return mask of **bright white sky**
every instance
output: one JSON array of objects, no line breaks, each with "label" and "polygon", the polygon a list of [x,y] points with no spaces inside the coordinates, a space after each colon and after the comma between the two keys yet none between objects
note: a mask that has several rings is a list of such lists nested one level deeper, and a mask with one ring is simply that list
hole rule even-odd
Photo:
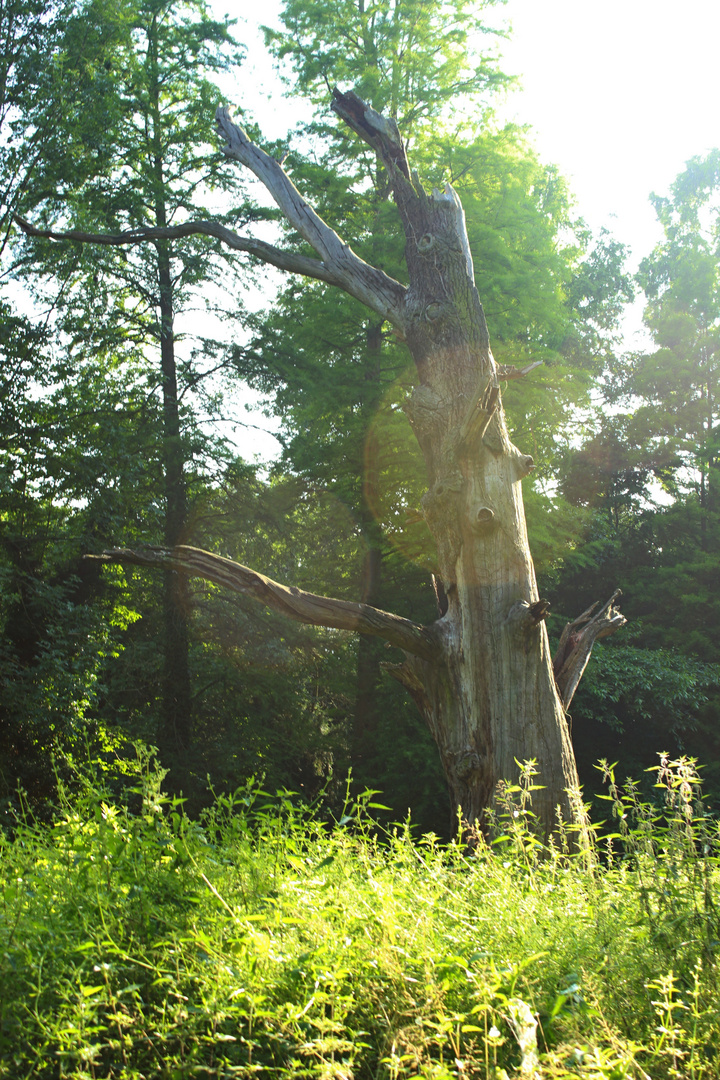
[{"label": "bright white sky", "polygon": [[631,246],[635,260],[648,253],[660,237],[648,196],[653,191],[663,194],[690,157],[701,155],[720,144],[720,91],[718,81],[718,49],[720,42],[720,3],[716,0],[686,0],[682,3],[652,0],[510,0],[505,8],[515,31],[505,47],[506,69],[520,74],[524,88],[510,104],[516,120],[531,124],[542,159],[555,162],[570,180],[579,212],[594,226],[607,225],[619,239]]},{"label": "bright white sky", "polygon": [[[597,0],[510,0],[497,12],[513,27],[510,39],[502,44],[504,70],[520,77],[522,89],[511,94],[502,114],[532,127],[534,140],[543,160],[557,164],[570,181],[579,211],[594,226],[606,225],[641,258],[659,238],[648,196],[653,191],[664,192],[688,159],[720,145],[720,2],[716,0]],[[256,71],[251,101],[245,100],[269,135],[279,135],[298,118],[292,99],[283,100],[256,28],[259,23],[278,25],[279,0],[266,0],[248,15],[249,0],[240,0],[238,36],[248,40],[250,66]]]},{"label": "bright white sky", "polygon": [[[501,114],[533,128],[533,140],[543,160],[557,164],[574,192],[577,210],[595,230],[604,225],[632,250],[632,269],[661,237],[647,196],[653,191],[663,194],[688,159],[720,145],[720,90],[718,84],[720,37],[720,0],[601,0],[508,0],[499,17],[512,25],[511,38],[502,44],[504,70],[520,77],[522,89],[511,94]],[[269,137],[278,137],[301,118],[297,103],[283,98],[257,29],[259,24],[278,25],[279,0],[265,0],[250,13],[249,0],[240,0],[239,7],[229,12],[243,18],[236,32],[248,44],[248,65],[254,69],[251,93],[247,93],[247,66],[242,73],[243,100]],[[626,321],[626,345],[631,348],[639,328],[638,306]],[[218,10],[228,10],[228,1],[216,0]]]}]

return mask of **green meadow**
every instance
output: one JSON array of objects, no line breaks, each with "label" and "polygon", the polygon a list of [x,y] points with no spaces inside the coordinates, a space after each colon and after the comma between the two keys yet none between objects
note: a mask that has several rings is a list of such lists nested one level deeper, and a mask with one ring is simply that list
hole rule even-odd
[{"label": "green meadow", "polygon": [[717,968],[720,837],[705,808],[693,762],[662,759],[645,799],[633,783],[620,790],[605,765],[607,819],[584,850],[562,822],[550,845],[535,836],[531,796],[538,779],[526,764],[518,784],[501,790],[490,843],[466,830],[450,845],[415,833],[410,822],[380,827],[376,793],[368,792],[335,820],[286,791],[270,796],[255,784],[216,799],[199,820],[189,820],[179,802],[162,795],[163,774],[146,752],[139,752],[132,787],[124,800],[114,800],[98,781],[82,780],[79,793],[63,794],[52,822],[21,820],[2,838],[0,932],[0,1076],[9,1078],[282,1077],[348,1080],[481,1077],[710,1078],[720,1075],[720,1004]]}]

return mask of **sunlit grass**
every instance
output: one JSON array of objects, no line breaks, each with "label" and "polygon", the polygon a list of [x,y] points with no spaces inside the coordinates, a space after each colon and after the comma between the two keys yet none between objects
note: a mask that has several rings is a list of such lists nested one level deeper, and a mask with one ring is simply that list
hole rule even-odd
[{"label": "sunlit grass", "polygon": [[414,838],[407,824],[383,832],[372,822],[372,793],[347,808],[340,822],[330,822],[286,792],[271,798],[252,785],[229,797],[221,796],[199,823],[161,795],[162,775],[142,753],[128,807],[115,804],[89,780],[81,797],[65,800],[53,828],[22,821],[2,843],[0,929],[0,1077],[113,1077],[268,1076],[341,1078],[480,1077],[717,1077],[720,1073],[720,1004],[717,982],[719,844],[716,825],[705,813],[691,763],[663,761],[657,807],[644,804],[634,786],[620,792],[606,768],[613,831],[591,851],[572,855],[568,836],[546,847],[534,837],[531,805],[532,769],[503,794],[493,845],[440,844],[434,836]]}]

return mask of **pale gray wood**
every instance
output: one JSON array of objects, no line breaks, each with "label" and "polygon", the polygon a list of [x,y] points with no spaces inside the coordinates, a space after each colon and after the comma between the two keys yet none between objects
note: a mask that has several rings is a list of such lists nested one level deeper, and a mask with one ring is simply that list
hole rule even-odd
[{"label": "pale gray wood", "polygon": [[252,598],[296,621],[307,624],[351,631],[379,637],[409,653],[429,659],[435,655],[436,649],[431,630],[403,618],[368,605],[324,596],[281,584],[239,563],[209,552],[185,545],[179,545],[171,550],[163,548],[132,549],[124,548],[107,549],[101,556],[87,556],[101,561],[181,570],[191,576],[197,576]]},{"label": "pale gray wood", "polygon": [[594,604],[573,621],[565,624],[553,663],[558,687],[563,703],[564,709],[568,709],[589,661],[595,642],[613,634],[626,624],[627,620],[614,605],[621,593],[618,588],[596,614],[599,602]]},{"label": "pale gray wood", "polygon": [[266,188],[288,221],[313,248],[341,287],[379,315],[402,330],[405,288],[391,277],[360,259],[335,231],[326,224],[300,194],[278,161],[253,143],[242,128],[233,121],[228,107],[220,107],[216,114],[217,127],[225,139],[224,154],[237,160],[253,172]]}]

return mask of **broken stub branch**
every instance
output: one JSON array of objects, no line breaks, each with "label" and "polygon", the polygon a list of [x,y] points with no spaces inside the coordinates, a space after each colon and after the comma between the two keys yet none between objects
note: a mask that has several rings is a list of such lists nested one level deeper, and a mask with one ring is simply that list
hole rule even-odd
[{"label": "broken stub branch", "polygon": [[567,711],[589,660],[595,641],[612,635],[628,621],[613,604],[621,595],[621,590],[617,589],[603,607],[595,614],[599,602],[595,603],[576,619],[565,625],[553,663],[558,691],[564,708]]}]

